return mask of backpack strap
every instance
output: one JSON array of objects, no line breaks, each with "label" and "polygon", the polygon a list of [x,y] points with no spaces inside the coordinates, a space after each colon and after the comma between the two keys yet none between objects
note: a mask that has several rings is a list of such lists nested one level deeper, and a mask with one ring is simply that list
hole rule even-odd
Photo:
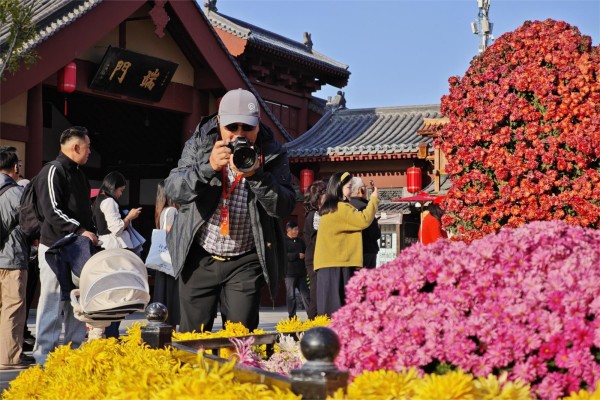
[{"label": "backpack strap", "polygon": [[19,186],[18,184],[13,182],[10,182],[0,188],[0,196],[2,195],[8,190],[12,187]]},{"label": "backpack strap", "polygon": [[[8,232],[2,232],[4,233],[0,235],[0,250],[4,248],[5,243],[8,238],[10,234],[18,224],[15,224],[13,227],[8,230]],[[17,183],[13,182],[9,182],[0,188],[0,196],[1,196],[12,187],[19,186]],[[4,234],[6,234],[6,237],[4,237]]]}]

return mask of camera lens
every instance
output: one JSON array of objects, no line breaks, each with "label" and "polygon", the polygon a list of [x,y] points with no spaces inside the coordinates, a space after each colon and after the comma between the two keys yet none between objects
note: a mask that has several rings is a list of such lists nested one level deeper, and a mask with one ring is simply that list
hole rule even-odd
[{"label": "camera lens", "polygon": [[229,145],[232,150],[233,162],[237,169],[241,172],[245,172],[250,171],[255,164],[257,159],[257,154],[255,150],[251,147],[247,139],[243,138],[239,138]]},{"label": "camera lens", "polygon": [[246,172],[243,170],[248,170],[252,168],[256,161],[256,152],[252,148],[248,147],[242,147],[240,148],[236,148],[233,153],[233,164],[242,172]]}]

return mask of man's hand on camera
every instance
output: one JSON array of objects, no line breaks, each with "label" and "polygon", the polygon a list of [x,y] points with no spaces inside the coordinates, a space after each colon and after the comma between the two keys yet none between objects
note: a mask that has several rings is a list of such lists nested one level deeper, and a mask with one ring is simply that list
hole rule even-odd
[{"label": "man's hand on camera", "polygon": [[221,170],[229,162],[231,154],[231,150],[228,146],[227,142],[223,140],[218,140],[220,141],[216,141],[211,153],[209,160],[211,167],[217,172]]}]

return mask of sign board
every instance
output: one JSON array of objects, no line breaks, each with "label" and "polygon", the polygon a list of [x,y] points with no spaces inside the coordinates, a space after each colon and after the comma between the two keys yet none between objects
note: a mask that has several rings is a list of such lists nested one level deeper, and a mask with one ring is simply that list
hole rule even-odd
[{"label": "sign board", "polygon": [[397,244],[398,240],[396,228],[396,225],[380,225],[381,233],[381,237],[379,241],[380,250],[377,256],[377,266],[380,266],[397,258],[398,254]]},{"label": "sign board", "polygon": [[126,49],[109,47],[106,52],[100,65],[90,85],[91,89],[123,95],[156,102],[160,101],[178,66],[177,63],[138,53]]}]

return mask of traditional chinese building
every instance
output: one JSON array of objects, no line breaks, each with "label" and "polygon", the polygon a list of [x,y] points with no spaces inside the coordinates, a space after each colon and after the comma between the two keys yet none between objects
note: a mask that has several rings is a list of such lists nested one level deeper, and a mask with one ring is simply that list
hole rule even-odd
[{"label": "traditional chinese building", "polygon": [[[365,183],[373,180],[380,192],[381,202],[378,212],[382,235],[379,264],[395,258],[400,250],[415,242],[419,225],[418,212],[411,204],[391,201],[409,195],[407,188],[407,170],[412,167],[420,167],[422,184],[421,189],[437,194],[446,190],[449,182],[444,179],[436,191],[434,167],[431,162],[438,152],[434,149],[429,124],[434,125],[442,118],[438,105],[410,106],[381,108],[347,109],[343,107],[344,98],[334,99],[334,104],[317,124],[302,136],[286,144],[293,172],[298,176],[304,175],[302,171],[310,170],[315,179],[328,179],[334,172],[347,171],[362,178]],[[300,203],[293,214],[301,222],[305,216]]]},{"label": "traditional chinese building", "polygon": [[[246,50],[234,54],[238,61],[230,55],[230,49],[212,27],[216,18],[224,18],[212,11],[210,22],[196,1],[155,1],[135,0],[123,1],[89,0],[81,1],[55,0],[35,3],[33,20],[37,27],[37,37],[26,46],[38,52],[37,62],[13,75],[7,73],[0,85],[0,144],[16,145],[24,161],[25,178],[34,176],[44,163],[55,158],[59,149],[59,135],[67,126],[80,125],[89,128],[93,154],[84,169],[96,188],[108,171],[119,170],[128,178],[128,189],[120,202],[126,207],[145,206],[137,228],[148,237],[153,225],[153,210],[156,186],[176,164],[183,144],[191,134],[202,117],[216,112],[219,98],[228,90],[240,87],[254,92],[261,104],[263,121],[273,129],[278,140],[283,143],[291,140],[320,118],[324,102],[313,98],[311,94],[319,85],[310,86],[308,81],[345,85],[349,74],[347,67],[309,49],[299,50],[303,45],[258,28],[237,20],[230,24],[246,31]],[[274,71],[269,77],[260,74],[253,65],[254,60],[261,69],[272,64]],[[8,39],[8,25],[0,28],[0,46]],[[271,47],[259,43],[274,42]]]},{"label": "traditional chinese building", "polygon": [[205,4],[205,14],[230,53],[237,61],[241,68],[265,101],[273,113],[290,135],[296,138],[313,126],[322,117],[324,110],[324,102],[313,97],[312,94],[326,84],[341,88],[347,86],[350,73],[347,65],[340,63],[313,49],[311,34],[305,31],[302,42],[295,41],[249,23],[217,12],[217,0],[208,0]]}]

